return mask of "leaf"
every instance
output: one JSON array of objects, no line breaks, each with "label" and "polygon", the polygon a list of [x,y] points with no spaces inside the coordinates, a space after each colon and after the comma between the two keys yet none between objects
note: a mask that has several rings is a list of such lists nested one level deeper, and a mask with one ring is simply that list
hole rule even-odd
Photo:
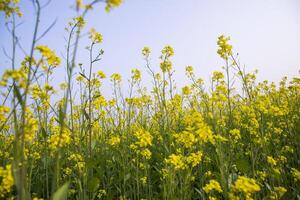
[{"label": "leaf", "polygon": [[47,135],[46,131],[44,127],[42,127],[41,130],[42,135],[45,139],[47,136]]},{"label": "leaf", "polygon": [[96,191],[98,187],[100,182],[98,178],[94,177],[92,178],[88,181],[87,187],[90,192],[92,192]]},{"label": "leaf", "polygon": [[88,119],[89,121],[90,118],[88,114],[84,108],[83,111],[82,109],[84,116],[85,114],[86,119]]},{"label": "leaf", "polygon": [[200,190],[195,187],[194,186],[195,191],[200,195],[202,199],[206,199],[204,197],[204,195]]},{"label": "leaf", "polygon": [[270,191],[272,191],[272,187],[266,182],[263,184],[265,184],[267,189]]},{"label": "leaf", "polygon": [[67,200],[67,195],[69,186],[69,182],[67,182],[58,189],[57,190],[53,195],[53,196],[52,200]]},{"label": "leaf", "polygon": [[126,174],[124,178],[124,182],[128,181],[130,179],[131,175],[129,172],[128,174]]},{"label": "leaf", "polygon": [[246,158],[241,158],[236,161],[236,165],[239,171],[244,172],[242,173],[246,173],[250,171],[250,165],[251,165],[248,159]]},{"label": "leaf", "polygon": [[65,114],[62,109],[60,105],[58,112],[59,112],[58,119],[60,125],[62,125],[64,122]]},{"label": "leaf", "polygon": [[91,158],[88,158],[86,162],[86,166],[89,168],[97,168],[97,161]]},{"label": "leaf", "polygon": [[14,84],[14,92],[18,100],[18,101],[21,105],[22,107],[24,103],[23,100],[22,96],[18,87]]},{"label": "leaf", "polygon": [[92,147],[91,145],[92,149],[93,151],[95,147],[97,143],[98,142],[94,139],[92,139]]}]

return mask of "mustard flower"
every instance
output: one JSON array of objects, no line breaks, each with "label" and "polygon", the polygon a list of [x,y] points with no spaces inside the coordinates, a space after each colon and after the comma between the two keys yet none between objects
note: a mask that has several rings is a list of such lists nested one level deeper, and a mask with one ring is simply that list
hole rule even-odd
[{"label": "mustard flower", "polygon": [[108,140],[108,144],[112,146],[116,146],[120,144],[121,140],[119,136],[114,136],[110,137],[110,139]]},{"label": "mustard flower", "polygon": [[137,81],[139,81],[141,78],[141,74],[140,70],[136,69],[133,69],[132,72],[132,77],[131,75],[132,80]]},{"label": "mustard flower", "polygon": [[142,55],[148,57],[150,55],[151,51],[149,47],[144,47],[142,50]]},{"label": "mustard flower", "polygon": [[218,181],[211,179],[213,180],[208,181],[210,182],[206,184],[202,189],[207,193],[211,192],[212,191],[216,191],[220,193],[223,192],[223,191]]},{"label": "mustard flower", "polygon": [[53,51],[47,46],[43,45],[39,45],[35,47],[37,48],[36,49],[41,53],[44,58],[46,58],[49,65],[53,66],[57,67],[56,66],[60,65],[60,58],[56,56],[54,51]]},{"label": "mustard flower", "polygon": [[230,37],[227,37],[223,35],[222,35],[218,37],[218,41],[217,43],[219,47],[218,51],[217,52],[220,56],[221,58],[226,59],[230,56],[232,55],[232,45],[228,44],[228,42],[230,39]]},{"label": "mustard flower", "polygon": [[182,170],[186,168],[186,164],[184,162],[184,157],[180,154],[173,154],[169,155],[169,157],[165,159],[165,163],[168,164],[169,164],[173,167],[174,167],[175,170]]},{"label": "mustard flower", "polygon": [[112,8],[120,6],[122,2],[122,0],[106,0],[106,5],[105,9],[108,13]]},{"label": "mustard flower", "polygon": [[198,151],[199,152],[189,154],[186,158],[186,162],[192,166],[190,167],[194,167],[196,166],[201,162],[203,154],[202,152]]},{"label": "mustard flower", "polygon": [[0,167],[0,198],[4,198],[6,195],[12,191],[12,188],[14,184],[14,179],[12,173],[12,167],[11,165],[7,165],[4,167]]},{"label": "mustard flower", "polygon": [[260,191],[261,190],[260,186],[256,183],[255,179],[250,178],[243,176],[239,176],[232,186],[232,191],[235,193],[243,193],[246,197],[246,199],[253,199],[252,196],[252,194]]},{"label": "mustard flower", "polygon": [[120,82],[122,79],[121,75],[117,73],[113,73],[111,76],[111,80],[116,82]]},{"label": "mustard flower", "polygon": [[170,57],[174,56],[174,49],[169,45],[168,45],[164,47],[162,51],[162,54],[166,56],[166,57]]},{"label": "mustard flower", "polygon": [[103,40],[103,36],[93,28],[91,28],[89,32],[89,37],[93,42],[94,43],[102,43]]},{"label": "mustard flower", "polygon": [[291,172],[293,176],[295,181],[300,181],[300,171],[294,168],[291,168]]}]

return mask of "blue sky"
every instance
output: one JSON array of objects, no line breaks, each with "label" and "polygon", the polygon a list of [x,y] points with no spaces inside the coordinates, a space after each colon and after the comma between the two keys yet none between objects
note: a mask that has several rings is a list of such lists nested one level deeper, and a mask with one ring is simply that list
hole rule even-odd
[{"label": "blue sky", "polygon": [[[284,76],[297,76],[300,69],[300,0],[295,0],[124,0],[122,6],[113,10],[109,13],[104,12],[104,4],[99,4],[88,15],[84,33],[92,27],[103,34],[104,41],[101,47],[105,52],[102,61],[95,65],[95,71],[102,70],[108,75],[117,72],[121,73],[126,81],[132,68],[144,69],[144,63],[140,50],[145,46],[149,46],[152,50],[151,60],[153,68],[157,71],[159,67],[159,57],[161,49],[166,45],[172,45],[176,51],[173,61],[176,72],[175,77],[179,87],[187,81],[184,75],[184,68],[188,65],[194,66],[197,75],[207,80],[211,73],[216,70],[221,70],[223,62],[216,53],[217,47],[216,43],[217,37],[221,34],[229,35],[235,52],[239,52],[241,63],[245,64],[247,71],[259,70],[259,80],[279,81]],[[70,7],[76,0],[52,0],[51,4],[43,10],[41,26],[41,30],[48,26],[53,20],[57,19],[57,24],[39,44],[46,44],[55,50],[58,55],[64,55],[66,33],[64,29],[67,23],[76,13]],[[18,34],[25,49],[29,52],[34,20],[33,16],[34,12],[32,5],[29,0],[21,0],[21,10],[26,15],[19,21],[24,23],[18,28]],[[9,47],[11,39],[4,26],[4,16],[0,13],[0,46],[10,51]],[[89,41],[87,37],[83,37],[80,44],[80,50],[78,56],[78,62],[87,63],[88,59],[85,47]],[[0,55],[0,72],[9,67],[9,61],[1,50]],[[56,83],[64,80],[64,69],[62,65],[55,75]],[[104,91],[110,92],[109,85],[104,86]],[[23,58],[20,50],[18,58]],[[147,77],[145,69],[142,74]]]}]

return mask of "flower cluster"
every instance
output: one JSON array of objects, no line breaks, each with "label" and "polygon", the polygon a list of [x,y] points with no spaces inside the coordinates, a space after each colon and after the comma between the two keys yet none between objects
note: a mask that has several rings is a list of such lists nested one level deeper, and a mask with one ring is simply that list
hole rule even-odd
[{"label": "flower cluster", "polygon": [[206,184],[203,188],[203,189],[206,193],[210,193],[211,191],[215,191],[220,193],[223,192],[223,191],[218,181],[214,180],[210,180],[209,183]]},{"label": "flower cluster", "polygon": [[135,141],[134,143],[130,145],[130,148],[139,154],[141,154],[143,158],[147,159],[148,160],[150,159],[152,154],[150,150],[147,148],[150,147],[152,145],[152,141],[153,139],[152,135],[148,132],[141,128],[137,128],[137,129],[133,134],[134,138],[135,136]]},{"label": "flower cluster", "polygon": [[60,61],[61,62],[59,57],[57,56],[56,56],[55,52],[51,50],[48,46],[42,45],[38,45],[37,47],[36,45],[36,50],[38,50],[44,58],[46,58],[48,65],[53,66],[55,67],[60,65]]},{"label": "flower cluster", "polygon": [[230,39],[230,37],[227,37],[223,35],[219,36],[217,44],[218,44],[219,48],[217,52],[220,56],[221,58],[226,59],[230,56],[232,55],[232,45],[228,44],[228,42]]},{"label": "flower cluster", "polygon": [[12,174],[12,169],[11,165],[6,165],[5,168],[1,167],[0,168],[0,198],[4,198],[3,199],[11,192],[12,192],[12,188],[14,184],[14,180]]},{"label": "flower cluster", "polygon": [[103,36],[93,28],[92,28],[89,33],[89,37],[93,42],[94,43],[102,43],[103,40]]},{"label": "flower cluster", "polygon": [[56,126],[52,128],[52,133],[53,133],[50,137],[48,141],[50,149],[55,150],[53,151],[60,150],[58,149],[64,147],[69,144],[70,144],[71,141],[70,132],[67,128],[63,128],[61,131],[61,128],[57,126]]},{"label": "flower cluster", "polygon": [[106,0],[106,7],[105,8],[108,13],[112,8],[120,6],[122,2],[122,0]]},{"label": "flower cluster", "polygon": [[4,12],[6,17],[10,17],[13,13],[15,13],[20,17],[22,16],[22,12],[21,14],[20,9],[18,5],[19,4],[19,0],[1,0],[0,3],[0,11],[3,11]]},{"label": "flower cluster", "polygon": [[253,199],[252,195],[257,192],[261,190],[260,186],[257,183],[254,179],[243,176],[239,176],[232,186],[232,193],[229,195],[232,197],[234,197],[234,194],[237,194],[241,193],[246,196],[244,197],[249,200]]}]

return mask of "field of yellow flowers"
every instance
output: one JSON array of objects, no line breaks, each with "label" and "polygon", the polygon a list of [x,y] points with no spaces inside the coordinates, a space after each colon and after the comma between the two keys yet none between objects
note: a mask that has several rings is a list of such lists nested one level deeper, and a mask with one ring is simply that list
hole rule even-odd
[{"label": "field of yellow flowers", "polygon": [[[198,199],[230,199],[234,200],[243,199],[300,199],[300,78],[295,77],[289,80],[285,77],[277,85],[268,81],[256,82],[256,73],[248,73],[241,65],[230,43],[230,38],[222,34],[217,40],[219,56],[224,60],[224,68],[219,72],[214,72],[208,85],[194,74],[192,66],[187,66],[185,73],[191,83],[178,91],[173,80],[172,58],[175,52],[171,46],[167,46],[161,51],[160,72],[155,72],[150,66],[151,49],[145,46],[141,53],[145,60],[145,67],[151,75],[153,84],[149,92],[141,84],[141,73],[139,69],[134,69],[129,83],[130,93],[125,96],[121,89],[122,79],[120,74],[112,74],[109,79],[114,87],[114,96],[110,100],[102,95],[101,86],[107,77],[103,71],[93,73],[93,65],[98,62],[103,55],[103,51],[97,51],[97,47],[102,41],[102,35],[92,28],[89,33],[90,42],[88,49],[90,53],[88,70],[84,71],[76,62],[76,54],[81,33],[85,26],[85,14],[90,12],[95,4],[105,2],[107,12],[120,5],[122,0],[93,0],[89,5],[77,0],[76,5],[79,15],[72,20],[66,29],[68,36],[65,68],[67,76],[66,82],[60,86],[63,98],[56,102],[51,102],[50,97],[56,94],[50,78],[57,67],[62,67],[61,58],[45,45],[37,44],[41,7],[39,0],[33,0],[36,7],[36,22],[31,51],[20,64],[15,62],[14,50],[11,61],[11,69],[5,70],[0,81],[2,94],[0,108],[0,199],[38,200],[43,199],[76,199],[80,200],[91,199],[148,200],[153,199],[179,200]],[[18,0],[0,0],[0,11],[4,12],[7,20],[12,20],[12,50],[18,45],[14,32],[16,27],[14,20],[22,15],[18,7]],[[71,84],[78,84],[78,94],[76,99]]]}]

